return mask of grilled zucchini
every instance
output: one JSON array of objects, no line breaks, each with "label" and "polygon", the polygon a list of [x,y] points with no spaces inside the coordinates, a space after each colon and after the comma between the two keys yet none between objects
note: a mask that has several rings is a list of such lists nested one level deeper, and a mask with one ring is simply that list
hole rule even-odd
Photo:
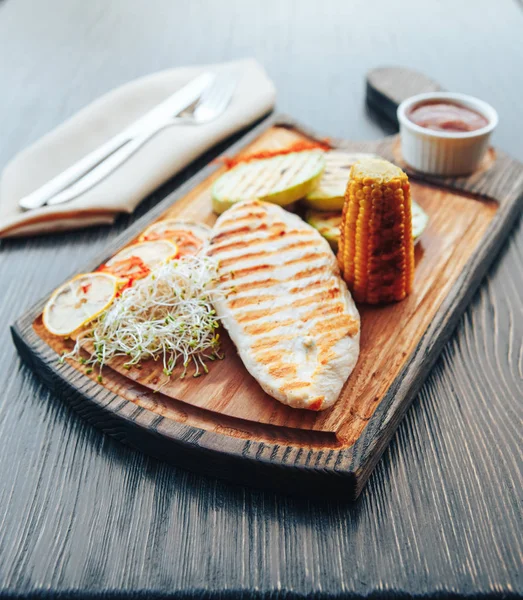
[{"label": "grilled zucchini", "polygon": [[333,150],[325,153],[325,168],[322,176],[316,188],[315,188],[305,196],[304,203],[311,208],[324,211],[341,211],[344,203],[345,193],[350,174],[350,170],[353,164],[362,158],[367,157],[373,157],[375,155],[359,153],[348,153]]},{"label": "grilled zucchini", "polygon": [[278,155],[270,158],[254,160],[238,164],[218,178],[212,189],[213,211],[220,214],[238,202],[244,200],[257,199],[284,206],[288,205],[303,197],[316,187],[322,175],[325,165],[325,152],[318,150],[312,150]]},{"label": "grilled zucchini", "polygon": [[[334,211],[328,212],[313,210],[306,211],[306,221],[312,226],[317,229],[322,236],[328,241],[334,251],[337,252],[340,233],[341,215],[341,211]],[[412,231],[414,243],[417,242],[427,225],[429,218],[426,212],[414,201],[412,201]]]}]

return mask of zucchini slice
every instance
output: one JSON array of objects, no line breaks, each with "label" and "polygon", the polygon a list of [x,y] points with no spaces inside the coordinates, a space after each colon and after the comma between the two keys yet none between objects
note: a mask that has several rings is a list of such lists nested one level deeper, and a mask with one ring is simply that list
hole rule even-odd
[{"label": "zucchini slice", "polygon": [[340,227],[342,216],[341,211],[334,211],[328,212],[309,209],[306,213],[305,220],[321,234],[329,243],[334,252],[336,252],[338,247],[338,242],[340,234]]},{"label": "zucchini slice", "polygon": [[428,214],[421,208],[421,206],[414,201],[412,201],[411,209],[412,217],[412,231],[414,242],[418,240],[428,224],[429,218]]},{"label": "zucchini slice", "polygon": [[212,189],[212,199],[214,212],[221,214],[236,203],[243,200],[256,199],[286,206],[303,197],[316,187],[322,175],[325,165],[324,151],[318,150],[311,150],[274,156],[270,158],[254,160],[238,164],[218,178]]},{"label": "zucchini slice", "polygon": [[318,210],[329,211],[334,211],[341,210],[343,206],[345,193],[350,174],[350,170],[353,164],[364,157],[374,157],[376,155],[360,153],[349,153],[333,150],[325,153],[325,169],[317,187],[308,194],[304,200],[305,204],[311,208]]},{"label": "zucchini slice", "polygon": [[[306,221],[317,230],[330,244],[334,252],[337,252],[340,233],[341,215],[341,211],[334,211],[328,212],[309,209],[306,213]],[[429,218],[426,212],[414,201],[412,201],[412,230],[414,243],[416,243],[427,226]]]}]

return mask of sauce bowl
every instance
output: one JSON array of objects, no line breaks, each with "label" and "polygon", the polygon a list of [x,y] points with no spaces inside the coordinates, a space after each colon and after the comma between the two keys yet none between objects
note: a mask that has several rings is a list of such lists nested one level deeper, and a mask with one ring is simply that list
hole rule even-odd
[{"label": "sauce bowl", "polygon": [[[396,110],[400,126],[401,148],[403,158],[409,166],[418,171],[438,175],[453,176],[470,174],[477,169],[489,147],[489,140],[492,132],[498,124],[498,115],[494,108],[482,100],[464,94],[447,92],[432,92],[413,96],[402,102]],[[485,117],[488,123],[485,127],[471,131],[433,130],[416,124],[409,118],[409,114],[415,106],[434,101],[447,102],[469,108]]]}]

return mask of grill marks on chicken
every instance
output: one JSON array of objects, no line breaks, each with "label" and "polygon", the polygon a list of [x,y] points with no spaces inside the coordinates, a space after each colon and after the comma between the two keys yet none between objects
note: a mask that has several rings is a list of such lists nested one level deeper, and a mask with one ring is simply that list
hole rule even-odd
[{"label": "grill marks on chicken", "polygon": [[246,367],[267,393],[284,403],[297,408],[320,410],[332,405],[336,401],[343,385],[355,365],[359,351],[359,316],[345,284],[340,278],[336,261],[328,244],[319,233],[296,216],[274,205],[257,201],[249,201],[238,204],[222,215],[216,223],[208,252],[219,260],[218,288],[223,292],[214,304]]}]

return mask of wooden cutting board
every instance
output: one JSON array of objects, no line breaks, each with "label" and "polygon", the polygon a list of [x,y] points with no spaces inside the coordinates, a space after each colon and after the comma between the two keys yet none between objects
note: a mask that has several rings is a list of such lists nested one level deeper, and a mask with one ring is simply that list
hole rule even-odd
[{"label": "wooden cutting board", "polygon": [[[56,358],[73,343],[47,334],[40,319],[45,297],[12,327],[13,337],[22,357],[83,415],[106,432],[139,449],[188,468],[242,482],[310,493],[341,489],[350,497],[357,496],[442,348],[521,209],[523,197],[523,166],[500,152],[491,149],[480,170],[469,177],[453,178],[426,177],[413,173],[402,163],[397,135],[377,141],[355,142],[329,139],[332,148],[376,153],[403,166],[411,176],[412,196],[430,216],[429,224],[416,248],[416,270],[414,293],[401,303],[379,307],[359,306],[362,322],[360,359],[334,407],[319,413],[290,409],[268,396],[246,370],[228,337],[224,335],[225,359],[211,364],[209,374],[199,378],[166,378],[157,364],[149,363],[128,372],[118,361],[104,369],[103,384],[74,361],[60,366]],[[129,229],[82,272],[91,271],[133,240],[152,222],[171,217],[195,220],[212,225],[215,219],[211,209],[210,187],[225,168],[220,162],[208,166]],[[287,116],[271,116],[226,152],[228,157],[269,149],[283,148],[298,140],[325,140]],[[380,70],[369,73],[369,104],[387,116],[404,95],[433,88],[433,82],[404,70]]]}]

